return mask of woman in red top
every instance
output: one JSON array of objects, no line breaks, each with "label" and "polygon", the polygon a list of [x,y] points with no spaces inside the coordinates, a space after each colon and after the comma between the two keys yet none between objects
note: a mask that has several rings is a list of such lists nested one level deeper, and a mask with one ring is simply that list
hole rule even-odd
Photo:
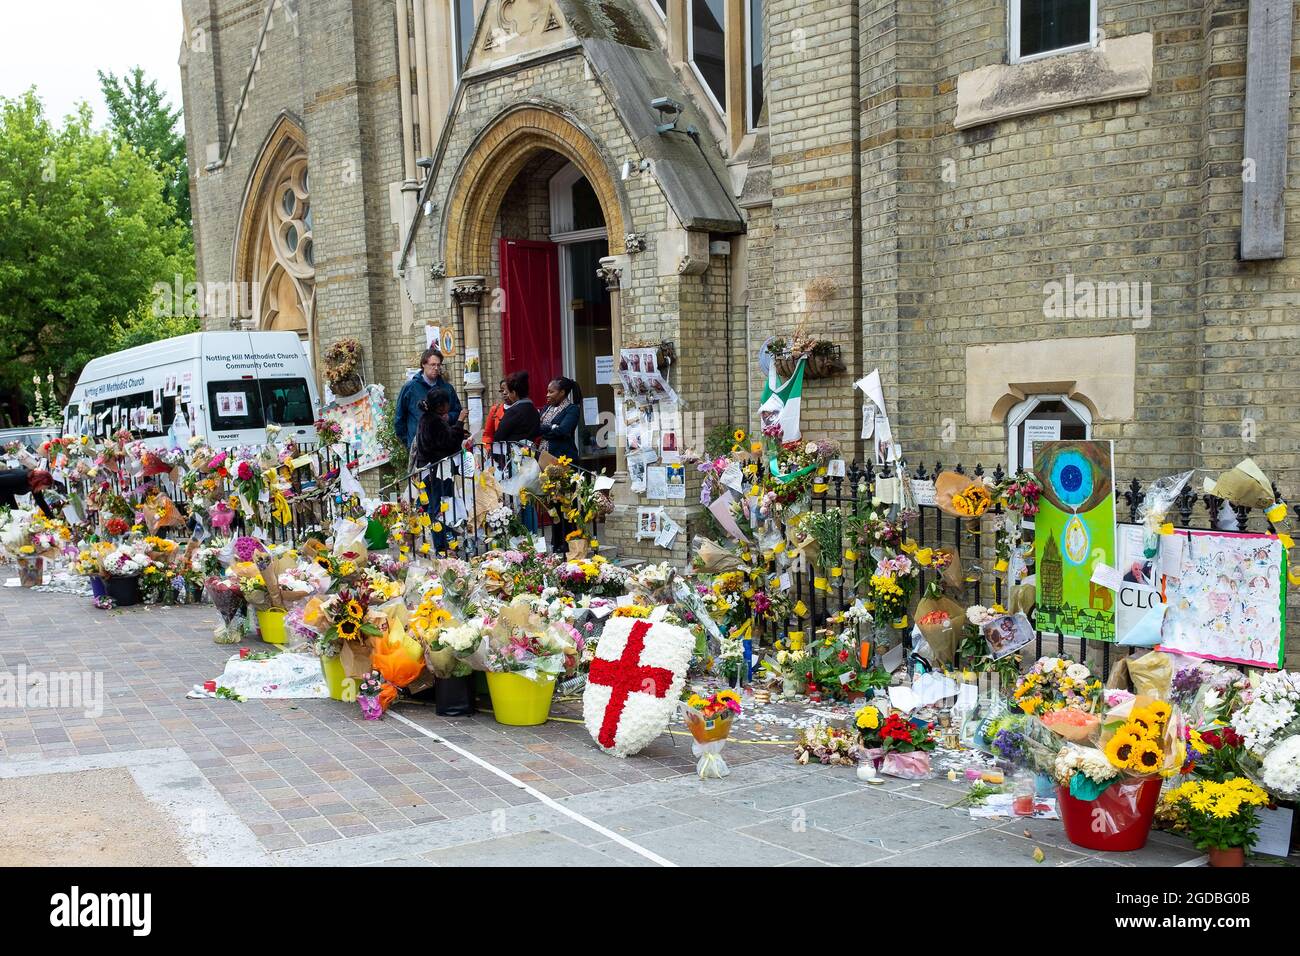
[{"label": "woman in red top", "polygon": [[497,427],[505,413],[509,403],[505,378],[499,381],[499,393],[502,399],[490,409],[485,421],[482,434],[482,444],[490,450]]}]

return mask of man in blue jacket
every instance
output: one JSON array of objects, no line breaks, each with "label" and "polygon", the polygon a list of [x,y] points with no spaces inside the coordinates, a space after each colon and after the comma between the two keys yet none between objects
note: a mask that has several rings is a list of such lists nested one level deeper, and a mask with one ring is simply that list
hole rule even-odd
[{"label": "man in blue jacket", "polygon": [[394,432],[409,450],[417,432],[420,419],[423,413],[420,405],[431,392],[437,390],[447,394],[449,401],[449,420],[453,422],[458,419],[461,411],[461,404],[453,386],[442,377],[443,354],[435,348],[428,348],[421,356],[421,372],[406,382],[399,394],[395,410]]}]

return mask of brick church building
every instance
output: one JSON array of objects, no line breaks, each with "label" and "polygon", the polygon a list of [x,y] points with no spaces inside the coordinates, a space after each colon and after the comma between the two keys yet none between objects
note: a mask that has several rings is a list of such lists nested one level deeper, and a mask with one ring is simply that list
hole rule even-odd
[{"label": "brick church building", "polygon": [[[435,326],[451,344],[449,370],[463,397],[491,402],[501,374],[527,367],[536,384],[564,372],[609,416],[622,404],[597,362],[625,347],[672,342],[687,446],[717,424],[754,427],[764,342],[803,335],[833,342],[847,371],[805,384],[804,434],[837,439],[862,459],[860,376],[880,368],[896,437],[912,461],[1021,466],[1028,433],[1114,439],[1119,482],[1254,458],[1285,492],[1300,498],[1298,228],[1287,188],[1296,172],[1292,5],[1281,0],[488,0],[182,0],[187,25],[181,59],[200,281],[257,283],[247,325],[299,331],[313,356],[341,336],[362,341],[367,378],[395,394]],[[689,467],[685,500],[621,495],[689,522],[698,487]],[[589,465],[623,467],[591,427],[586,450]],[[666,556],[616,522],[613,531],[626,553]],[[480,353],[483,385],[462,386],[466,350]]]}]

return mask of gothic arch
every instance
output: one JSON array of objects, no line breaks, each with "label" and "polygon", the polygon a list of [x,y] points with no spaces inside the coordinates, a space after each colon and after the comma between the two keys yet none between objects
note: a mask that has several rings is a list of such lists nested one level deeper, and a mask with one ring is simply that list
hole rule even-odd
[{"label": "gothic arch", "polygon": [[246,184],[235,240],[233,271],[234,281],[251,286],[252,318],[257,329],[294,331],[314,344],[315,264],[310,185],[305,134],[300,124],[287,113],[282,113],[266,138]]},{"label": "gothic arch", "polygon": [[445,225],[444,255],[448,275],[484,275],[490,272],[493,226],[506,192],[525,165],[544,149],[561,154],[581,170],[596,192],[608,230],[609,253],[614,256],[625,252],[626,216],[608,163],[589,135],[559,113],[534,105],[513,108],[491,123],[470,147],[454,179],[444,221]]}]

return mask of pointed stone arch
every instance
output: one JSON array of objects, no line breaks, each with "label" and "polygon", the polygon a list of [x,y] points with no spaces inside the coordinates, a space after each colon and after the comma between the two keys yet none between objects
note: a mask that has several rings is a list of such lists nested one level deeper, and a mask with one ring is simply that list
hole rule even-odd
[{"label": "pointed stone arch", "polygon": [[501,115],[481,133],[466,154],[455,177],[445,215],[444,258],[448,275],[484,275],[490,273],[493,229],[504,196],[520,172],[539,152],[549,150],[564,156],[580,170],[596,191],[608,231],[609,254],[616,255],[624,253],[628,219],[608,161],[588,134],[560,113],[533,104],[512,109]]},{"label": "pointed stone arch", "polygon": [[256,329],[294,331],[311,342],[309,348],[314,358],[315,334],[315,260],[306,136],[300,121],[287,112],[282,112],[268,133],[246,183],[235,238],[232,272],[235,281],[252,290],[249,300]]}]

